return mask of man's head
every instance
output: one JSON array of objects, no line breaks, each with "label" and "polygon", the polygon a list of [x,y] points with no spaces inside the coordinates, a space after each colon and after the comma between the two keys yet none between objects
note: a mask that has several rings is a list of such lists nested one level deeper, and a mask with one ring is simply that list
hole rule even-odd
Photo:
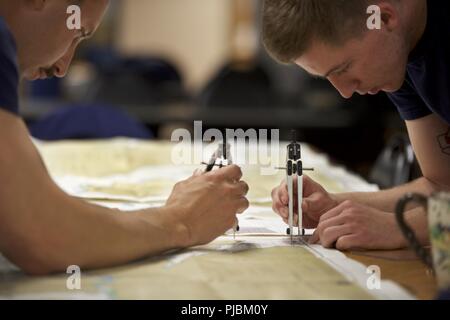
[{"label": "man's head", "polygon": [[[3,4],[7,9],[5,17],[15,38],[18,50],[18,59],[21,76],[27,79],[32,80],[54,76],[63,77],[66,73],[74,55],[76,48],[81,41],[93,34],[99,25],[108,4],[108,0],[22,0],[12,1],[8,0]],[[81,11],[81,30],[69,30],[66,23],[69,16],[67,9],[70,4],[80,5]]]},{"label": "man's head", "polygon": [[[344,97],[349,98],[356,92],[360,94],[375,94],[381,90],[389,92],[397,91],[403,84],[408,56],[411,49],[411,30],[407,31],[405,24],[407,17],[405,5],[401,0],[265,0],[263,18],[263,41],[270,54],[277,60],[283,63],[295,63],[312,75],[327,78]],[[370,16],[367,12],[368,7],[375,4],[381,8],[381,30],[368,30],[367,21]],[[412,3],[417,1],[407,0]]]}]

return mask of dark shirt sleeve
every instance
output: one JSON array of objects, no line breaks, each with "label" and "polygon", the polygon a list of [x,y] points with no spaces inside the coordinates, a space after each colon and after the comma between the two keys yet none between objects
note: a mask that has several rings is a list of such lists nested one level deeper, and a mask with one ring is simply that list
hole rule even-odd
[{"label": "dark shirt sleeve", "polygon": [[18,73],[15,43],[11,34],[8,30],[2,19],[0,17],[0,108],[18,115],[18,91],[19,77]]},{"label": "dark shirt sleeve", "polygon": [[392,93],[388,93],[388,96],[397,108],[403,120],[407,120],[407,121],[419,119],[432,114],[432,112],[426,105],[422,99],[413,88],[410,83],[408,78],[406,79],[402,87],[399,91]]}]

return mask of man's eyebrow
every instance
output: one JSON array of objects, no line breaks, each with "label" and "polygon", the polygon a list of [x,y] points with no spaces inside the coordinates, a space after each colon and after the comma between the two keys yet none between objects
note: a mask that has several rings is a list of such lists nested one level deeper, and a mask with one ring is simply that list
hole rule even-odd
[{"label": "man's eyebrow", "polygon": [[308,74],[312,77],[318,79],[326,79],[333,73],[340,69],[351,62],[348,61],[346,61],[332,68],[324,75],[320,75],[311,73],[307,71]]},{"label": "man's eyebrow", "polygon": [[330,69],[330,70],[322,77],[327,78],[333,73],[340,69],[351,62],[347,61],[346,61],[342,63]]}]

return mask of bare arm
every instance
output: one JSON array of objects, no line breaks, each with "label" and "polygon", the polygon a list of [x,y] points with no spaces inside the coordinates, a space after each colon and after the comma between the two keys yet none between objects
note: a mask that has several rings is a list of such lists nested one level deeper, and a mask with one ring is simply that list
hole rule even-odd
[{"label": "bare arm", "polygon": [[420,119],[406,122],[411,142],[424,176],[412,182],[395,188],[378,192],[364,193],[345,193],[332,195],[340,203],[346,200],[351,200],[357,202],[382,210],[392,212],[395,210],[395,205],[400,197],[409,192],[421,193],[427,195],[439,190],[450,190],[450,154],[446,154],[442,148],[443,138],[449,131],[450,127],[435,114]]},{"label": "bare arm", "polygon": [[438,190],[438,186],[424,177],[418,179],[406,184],[390,189],[374,192],[358,192],[334,194],[331,196],[339,203],[349,200],[363,204],[381,210],[389,212],[395,212],[395,206],[398,200],[407,193],[413,192],[414,193],[420,193],[428,195],[437,190]]},{"label": "bare arm", "polygon": [[37,151],[29,138],[27,129],[20,119],[4,111],[0,111],[0,251],[25,271],[32,274],[42,274],[64,270],[70,265],[74,264],[84,268],[95,268],[115,265],[169,250],[209,242],[233,226],[235,219],[235,215],[249,207],[245,197],[248,187],[244,182],[231,183],[232,180],[239,180],[242,174],[236,165],[218,172],[191,178],[176,185],[174,193],[163,208],[120,214],[116,211],[96,206],[68,196],[55,185],[49,176]]}]

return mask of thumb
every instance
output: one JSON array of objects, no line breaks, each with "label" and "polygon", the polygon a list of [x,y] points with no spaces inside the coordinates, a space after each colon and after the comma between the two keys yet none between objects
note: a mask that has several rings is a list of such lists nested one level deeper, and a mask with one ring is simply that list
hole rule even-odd
[{"label": "thumb", "polygon": [[304,198],[304,202],[306,206],[306,209],[303,209],[307,212],[311,212],[312,213],[315,211],[319,211],[323,202],[323,198],[321,193],[317,192],[315,192],[308,196],[309,197]]},{"label": "thumb", "polygon": [[302,211],[304,212],[308,212],[310,207],[310,205],[308,199],[303,199],[302,204]]},{"label": "thumb", "polygon": [[317,229],[316,229],[313,234],[310,238],[308,242],[310,244],[314,244],[318,243],[319,239],[319,235],[317,231]]}]

